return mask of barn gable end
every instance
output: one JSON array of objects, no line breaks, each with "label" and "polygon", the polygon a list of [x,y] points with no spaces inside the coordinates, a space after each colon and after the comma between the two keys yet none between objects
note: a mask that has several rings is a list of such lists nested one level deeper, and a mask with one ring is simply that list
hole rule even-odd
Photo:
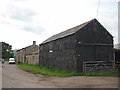
[{"label": "barn gable end", "polygon": [[83,62],[88,61],[105,61],[110,62],[114,60],[113,51],[113,37],[99,22],[95,19],[91,21],[90,21],[87,25],[79,30],[75,33],[76,39],[76,56],[77,68],[77,72],[82,72],[83,70]]},{"label": "barn gable end", "polygon": [[82,44],[82,42],[85,43],[91,43],[106,44],[113,44],[113,37],[100,23],[95,19],[94,19],[90,21],[87,25],[76,32],[77,35],[76,36],[77,41],[81,42]]}]

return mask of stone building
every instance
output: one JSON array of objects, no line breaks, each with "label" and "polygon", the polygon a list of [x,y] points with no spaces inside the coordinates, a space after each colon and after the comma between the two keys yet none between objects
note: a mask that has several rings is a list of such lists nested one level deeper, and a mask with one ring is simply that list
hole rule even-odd
[{"label": "stone building", "polygon": [[39,54],[38,56],[39,51],[39,47],[40,46],[36,45],[36,41],[33,41],[33,44],[27,47],[23,48],[19,50],[17,50],[16,55],[16,62],[18,63],[19,62],[31,64],[38,64],[39,60]]}]

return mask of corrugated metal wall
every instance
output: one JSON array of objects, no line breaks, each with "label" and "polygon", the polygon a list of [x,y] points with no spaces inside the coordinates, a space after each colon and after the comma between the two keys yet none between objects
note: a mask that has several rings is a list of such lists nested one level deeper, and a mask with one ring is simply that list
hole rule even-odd
[{"label": "corrugated metal wall", "polygon": [[114,57],[113,54],[114,56],[113,45],[113,39],[112,35],[109,34],[104,27],[100,25],[101,24],[96,21],[93,21],[87,25],[85,25],[87,26],[83,28],[77,32],[76,33],[76,48],[77,64],[77,72],[82,72],[83,70],[83,61],[105,61],[112,62],[114,61]]},{"label": "corrugated metal wall", "polygon": [[46,66],[56,68],[58,68],[63,70],[67,70],[73,72],[71,71],[75,71],[75,48],[74,50],[75,46],[75,37],[74,35],[70,35],[70,36],[65,37],[58,40],[53,41],[42,45],[41,43],[40,48],[40,58],[39,56],[40,60],[40,64]]},{"label": "corrugated metal wall", "polygon": [[83,61],[100,61],[113,62],[114,58],[113,60],[114,57],[113,56],[113,47],[111,46],[106,46],[102,45],[104,46],[100,45],[102,46],[98,45],[92,45],[94,46],[89,45],[91,46],[80,45],[76,47],[78,48],[76,50],[77,54],[77,70],[78,72],[82,72],[83,68]]},{"label": "corrugated metal wall", "polygon": [[94,19],[94,21],[88,24],[84,27],[72,35],[67,36],[50,42],[42,44],[40,44],[39,51],[40,49],[39,58],[39,63],[42,65],[50,67],[57,68],[64,70],[67,70],[73,72],[83,72],[83,61],[112,61],[114,60],[113,53],[113,38],[105,28],[96,21]]}]

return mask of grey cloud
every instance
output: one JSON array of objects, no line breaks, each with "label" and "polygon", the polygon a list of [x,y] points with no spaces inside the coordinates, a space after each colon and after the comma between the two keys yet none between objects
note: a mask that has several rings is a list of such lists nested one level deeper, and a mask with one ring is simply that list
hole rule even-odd
[{"label": "grey cloud", "polygon": [[10,5],[9,4],[7,11],[9,18],[17,20],[26,21],[32,21],[33,16],[37,15],[36,14],[34,11],[26,8],[24,8],[26,9],[17,7]]},{"label": "grey cloud", "polygon": [[18,28],[21,30],[28,31],[26,32],[31,32],[36,34],[40,34],[44,32],[45,30],[42,26],[34,25],[32,25],[33,18],[36,14],[37,16],[36,12],[35,12],[32,10],[27,8],[23,8],[17,7],[13,5],[9,5],[8,8],[7,13],[8,11],[8,16],[11,20],[12,19],[19,21],[24,21],[21,23],[14,26]]},{"label": "grey cloud", "polygon": [[38,26],[26,25],[27,26],[23,26],[19,28],[25,31],[30,32],[37,34],[40,34],[44,32],[45,30],[42,26]]}]

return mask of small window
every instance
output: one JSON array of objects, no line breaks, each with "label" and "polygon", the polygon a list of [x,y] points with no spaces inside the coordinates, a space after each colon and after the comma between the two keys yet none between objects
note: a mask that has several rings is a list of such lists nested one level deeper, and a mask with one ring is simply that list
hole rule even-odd
[{"label": "small window", "polygon": [[54,51],[52,50],[48,51],[51,53]]}]

